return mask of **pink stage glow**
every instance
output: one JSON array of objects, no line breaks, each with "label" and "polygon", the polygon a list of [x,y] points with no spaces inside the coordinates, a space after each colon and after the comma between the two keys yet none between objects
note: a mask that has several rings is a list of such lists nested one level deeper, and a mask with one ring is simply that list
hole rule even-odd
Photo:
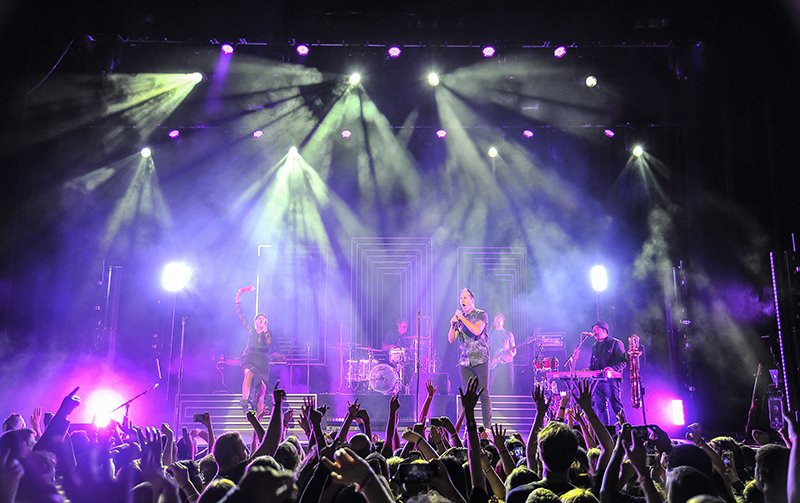
[{"label": "pink stage glow", "polygon": [[566,47],[562,46],[558,46],[554,51],[554,57],[558,58],[562,58],[566,55],[567,51]]},{"label": "pink stage glow", "polygon": [[112,418],[117,421],[121,421],[124,415],[124,408],[115,412],[112,417],[111,411],[120,405],[125,401],[117,392],[106,389],[96,389],[89,397],[85,404],[85,417],[90,418],[95,425],[99,427],[107,426]]},{"label": "pink stage glow", "polygon": [[173,130],[168,133],[168,136],[173,139],[178,138],[180,135],[180,131],[176,129],[177,130]]},{"label": "pink stage glow", "polygon": [[309,48],[307,45],[301,44],[296,47],[296,51],[298,55],[303,56],[305,56],[309,54]]},{"label": "pink stage glow", "polygon": [[495,53],[496,52],[494,47],[490,46],[487,46],[483,48],[482,52],[483,56],[487,58],[491,58]]},{"label": "pink stage glow", "polygon": [[263,131],[259,130],[256,130],[253,134],[254,138],[261,138],[263,135],[264,134]]},{"label": "pink stage glow", "polygon": [[441,129],[437,131],[436,132],[436,136],[439,138],[444,138],[447,136],[447,132],[445,130]]},{"label": "pink stage glow", "polygon": [[607,137],[611,138],[615,136],[615,132],[613,130],[609,129],[605,129],[604,132],[604,133]]},{"label": "pink stage glow", "polygon": [[401,49],[396,46],[394,46],[389,49],[388,50],[388,55],[393,58],[395,58],[399,57],[401,53]]},{"label": "pink stage glow", "polygon": [[223,44],[221,47],[221,52],[222,50],[223,54],[228,55],[233,54],[234,50],[233,46],[229,44]]},{"label": "pink stage glow", "polygon": [[531,138],[535,135],[534,134],[532,130],[527,130],[527,129],[523,131],[523,136],[526,138]]},{"label": "pink stage glow", "polygon": [[341,133],[342,137],[346,139],[350,138],[352,134],[351,131],[347,130],[343,130]]}]

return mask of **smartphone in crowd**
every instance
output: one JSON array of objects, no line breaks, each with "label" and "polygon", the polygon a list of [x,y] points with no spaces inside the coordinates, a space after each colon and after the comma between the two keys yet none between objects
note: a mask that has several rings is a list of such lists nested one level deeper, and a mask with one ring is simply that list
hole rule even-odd
[{"label": "smartphone in crowd", "polygon": [[733,454],[731,450],[723,450],[722,455],[722,460],[725,466],[727,467],[731,467]]}]

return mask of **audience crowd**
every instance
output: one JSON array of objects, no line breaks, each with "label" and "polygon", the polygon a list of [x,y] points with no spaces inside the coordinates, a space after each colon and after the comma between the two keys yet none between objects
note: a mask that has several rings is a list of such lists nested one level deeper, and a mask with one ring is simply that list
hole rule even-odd
[{"label": "audience crowd", "polygon": [[[165,422],[160,429],[115,423],[108,427],[71,431],[69,416],[80,404],[77,388],[65,397],[55,414],[43,414],[37,406],[28,424],[17,412],[6,418],[0,438],[0,503],[43,502],[207,503],[356,502],[383,503],[449,502],[456,503],[499,501],[511,503],[800,503],[797,423],[788,416],[782,444],[770,443],[768,437],[754,434],[754,445],[746,445],[726,436],[706,441],[698,424],[689,426],[685,441],[675,442],[656,425],[632,426],[621,419],[615,427],[606,427],[592,408],[592,382],[576,382],[574,395],[548,397],[538,386],[531,394],[537,413],[530,432],[509,432],[499,423],[486,430],[477,426],[474,409],[483,391],[474,378],[460,391],[463,408],[455,423],[449,417],[427,417],[436,389],[431,381],[417,424],[403,432],[397,431],[399,396],[388,398],[388,421],[383,436],[371,431],[370,413],[356,401],[348,404],[345,419],[336,432],[322,430],[327,408],[306,400],[299,412],[299,423],[306,437],[285,436],[294,412],[281,412],[286,392],[276,387],[272,411],[265,430],[252,410],[246,414],[253,429],[251,445],[236,431],[216,436],[209,413],[198,414],[199,430],[182,429],[179,439]],[[359,432],[349,433],[354,421]]]}]

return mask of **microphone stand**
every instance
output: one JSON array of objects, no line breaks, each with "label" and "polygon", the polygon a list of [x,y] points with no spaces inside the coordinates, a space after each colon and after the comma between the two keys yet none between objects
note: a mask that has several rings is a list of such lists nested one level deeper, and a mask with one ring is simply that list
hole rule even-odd
[{"label": "microphone stand", "polygon": [[589,336],[582,333],[580,342],[578,346],[574,350],[569,359],[565,362],[570,372],[574,372],[574,367],[576,362],[579,357],[580,353],[580,349],[582,345],[589,337]]},{"label": "microphone stand", "polygon": [[132,402],[145,395],[159,386],[159,383],[155,383],[153,386],[137,395],[132,398],[114,409],[109,413],[109,415],[118,410],[125,407],[125,415],[123,420],[123,424],[125,424],[125,419],[127,419],[129,414],[129,408]]}]

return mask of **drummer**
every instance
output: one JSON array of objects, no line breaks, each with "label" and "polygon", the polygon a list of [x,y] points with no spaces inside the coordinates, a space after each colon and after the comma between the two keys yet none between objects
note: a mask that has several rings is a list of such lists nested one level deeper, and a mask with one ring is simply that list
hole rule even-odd
[{"label": "drummer", "polygon": [[406,318],[402,317],[397,319],[397,329],[389,331],[384,337],[382,345],[382,350],[387,351],[397,347],[408,347],[411,345],[405,341],[411,340],[407,338],[408,326],[408,322]]}]

